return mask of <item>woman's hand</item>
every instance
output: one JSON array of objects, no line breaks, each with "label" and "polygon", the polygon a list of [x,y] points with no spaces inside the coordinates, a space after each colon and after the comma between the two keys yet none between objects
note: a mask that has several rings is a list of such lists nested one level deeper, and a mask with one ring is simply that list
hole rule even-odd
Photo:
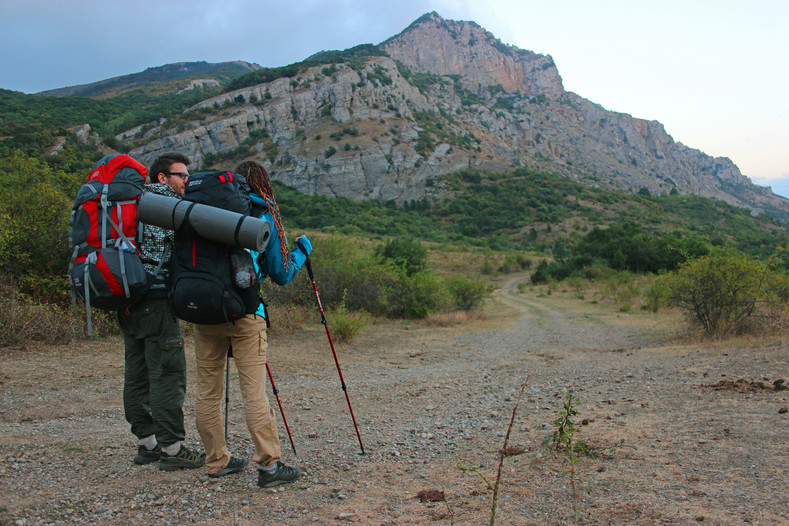
[{"label": "woman's hand", "polygon": [[305,234],[298,237],[295,241],[296,246],[300,248],[305,254],[305,255],[309,256],[313,249],[312,245],[310,241]]}]

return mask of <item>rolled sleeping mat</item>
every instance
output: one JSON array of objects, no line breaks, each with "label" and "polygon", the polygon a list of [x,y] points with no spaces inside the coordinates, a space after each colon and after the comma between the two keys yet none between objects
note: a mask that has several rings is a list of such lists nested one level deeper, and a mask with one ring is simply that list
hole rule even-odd
[{"label": "rolled sleeping mat", "polygon": [[270,234],[270,227],[268,221],[203,204],[178,199],[149,192],[143,194],[139,199],[137,215],[140,222],[173,230],[178,230],[183,226],[188,214],[188,225],[200,236],[209,240],[228,244],[261,252],[265,250]]}]

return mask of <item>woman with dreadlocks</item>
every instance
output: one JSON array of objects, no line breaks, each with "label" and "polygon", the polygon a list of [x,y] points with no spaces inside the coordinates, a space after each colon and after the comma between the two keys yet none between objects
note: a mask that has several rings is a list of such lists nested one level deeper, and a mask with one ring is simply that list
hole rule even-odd
[{"label": "woman with dreadlocks", "polygon": [[[242,395],[245,405],[245,419],[255,446],[254,461],[259,465],[258,486],[270,487],[297,481],[301,474],[300,469],[287,466],[280,461],[281,452],[275,414],[269,403],[265,390],[267,337],[265,308],[261,301],[256,313],[229,324],[209,325],[194,325],[195,348],[198,370],[196,424],[206,450],[206,462],[209,477],[216,478],[242,471],[248,463],[247,459],[232,457],[227,450],[221,414],[221,409],[227,352],[230,347],[238,371]],[[313,249],[307,236],[297,237],[295,250],[290,251],[269,177],[264,167],[256,162],[248,161],[237,166],[236,172],[245,176],[250,187],[254,214],[270,222],[271,232],[268,243],[263,253],[251,252],[260,282],[269,276],[276,285],[285,285],[293,279]]]}]

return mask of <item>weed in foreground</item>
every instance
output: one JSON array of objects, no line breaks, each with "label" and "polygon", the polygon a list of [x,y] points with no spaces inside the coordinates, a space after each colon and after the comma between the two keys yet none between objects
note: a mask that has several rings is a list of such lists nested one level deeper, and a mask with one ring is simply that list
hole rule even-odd
[{"label": "weed in foreground", "polygon": [[505,436],[504,443],[500,452],[496,481],[493,490],[493,498],[491,511],[490,526],[494,526],[497,506],[498,493],[500,485],[503,463],[505,457],[512,455],[512,449],[508,445],[510,435],[515,419],[519,404],[526,386],[529,380],[529,376],[527,376],[520,388],[519,394],[513,409],[509,425]]},{"label": "weed in foreground", "polygon": [[482,470],[483,466],[479,465],[465,466],[467,465],[458,464],[458,469],[465,472],[472,472],[479,476],[485,483],[490,490],[494,490],[494,487],[488,479]]},{"label": "weed in foreground", "polygon": [[369,325],[368,316],[364,311],[353,312],[349,312],[343,300],[335,310],[332,316],[332,329],[335,336],[335,340],[339,343],[350,343],[358,333],[362,329]]},{"label": "weed in foreground", "polygon": [[482,479],[493,493],[491,508],[491,513],[489,525],[494,526],[495,522],[495,517],[497,509],[499,489],[501,485],[501,479],[503,464],[506,457],[518,455],[523,453],[525,449],[518,447],[511,447],[508,445],[509,439],[514,423],[519,404],[526,386],[529,380],[528,375],[520,388],[519,393],[511,417],[502,447],[499,451],[499,460],[495,482],[492,484],[482,470],[482,466],[478,465],[468,466],[458,464],[458,469],[475,473]]},{"label": "weed in foreground", "polygon": [[567,454],[569,462],[569,470],[570,484],[572,491],[572,497],[574,522],[578,523],[578,511],[577,507],[578,497],[575,475],[575,466],[579,458],[580,451],[587,450],[586,444],[575,441],[575,424],[573,417],[578,415],[577,407],[579,403],[578,399],[570,392],[565,391],[564,393],[564,400],[563,407],[558,416],[553,422],[555,429],[548,439],[549,446],[558,452],[563,452]]}]

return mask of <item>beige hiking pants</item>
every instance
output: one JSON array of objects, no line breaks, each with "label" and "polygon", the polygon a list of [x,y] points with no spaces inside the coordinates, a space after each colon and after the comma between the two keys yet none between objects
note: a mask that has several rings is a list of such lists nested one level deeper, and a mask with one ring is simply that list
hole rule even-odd
[{"label": "beige hiking pants", "polygon": [[226,445],[221,407],[224,396],[225,367],[228,348],[232,346],[233,359],[238,370],[240,387],[245,406],[245,419],[255,446],[255,462],[262,466],[270,466],[280,459],[281,451],[274,410],[270,406],[265,390],[266,376],[266,358],[267,340],[265,319],[259,316],[249,315],[232,324],[208,325],[194,325],[195,348],[198,376],[196,402],[196,425],[206,451],[206,463],[209,474],[218,472],[228,464],[230,457]]}]

